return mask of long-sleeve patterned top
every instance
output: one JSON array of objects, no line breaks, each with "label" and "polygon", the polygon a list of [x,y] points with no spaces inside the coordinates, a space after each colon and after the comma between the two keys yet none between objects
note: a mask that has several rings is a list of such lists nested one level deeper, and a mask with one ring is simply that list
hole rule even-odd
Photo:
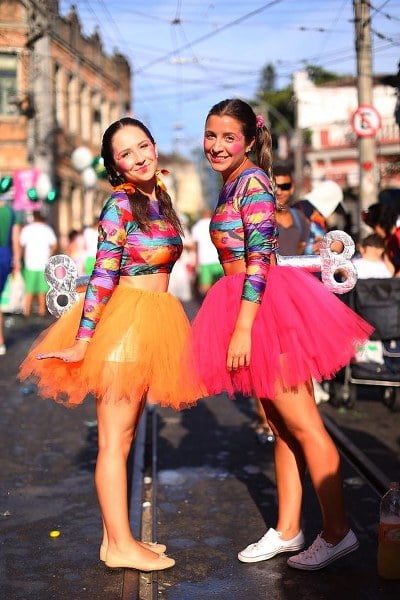
[{"label": "long-sleeve patterned top", "polygon": [[221,263],[230,262],[240,259],[244,259],[246,264],[246,272],[242,295],[242,299],[257,303],[261,303],[266,284],[266,280],[270,263],[271,253],[278,253],[278,230],[275,218],[275,199],[271,183],[265,172],[256,166],[244,171],[233,181],[225,184],[221,191],[218,203],[210,223],[210,234],[213,242],[217,249]]},{"label": "long-sleeve patterned top", "polygon": [[182,252],[182,241],[180,235],[173,226],[160,212],[158,201],[150,199],[149,210],[149,217],[150,225],[149,230],[143,233],[133,215],[127,194],[123,191],[114,192],[106,202],[100,216],[97,252],[94,268],[90,278],[84,301],[83,312],[76,338],[90,340],[93,335],[102,312],[121,276],[132,276],[159,273],[170,273],[174,264]]}]

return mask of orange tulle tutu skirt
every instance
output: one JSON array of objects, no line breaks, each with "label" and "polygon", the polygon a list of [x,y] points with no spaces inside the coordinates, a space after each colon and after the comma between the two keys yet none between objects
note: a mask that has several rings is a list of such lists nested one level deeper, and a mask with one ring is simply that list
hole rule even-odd
[{"label": "orange tulle tutu skirt", "polygon": [[56,322],[38,337],[20,368],[19,379],[31,378],[36,384],[40,395],[71,407],[81,404],[90,393],[98,399],[110,402],[138,402],[146,395],[149,402],[180,409],[194,404],[205,392],[194,372],[188,366],[187,356],[190,325],[179,300],[167,292],[154,292],[121,285],[116,287],[102,314],[83,361],[76,363],[66,363],[58,359],[37,359],[35,355],[70,347],[74,342],[82,311],[83,298]]}]

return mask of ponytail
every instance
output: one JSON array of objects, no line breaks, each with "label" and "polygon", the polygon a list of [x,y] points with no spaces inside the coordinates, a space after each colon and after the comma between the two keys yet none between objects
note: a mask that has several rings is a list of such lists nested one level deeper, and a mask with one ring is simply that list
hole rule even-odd
[{"label": "ponytail", "polygon": [[263,125],[257,127],[255,136],[254,151],[257,165],[265,171],[270,179],[273,180],[272,163],[272,138],[269,130],[264,123]]}]

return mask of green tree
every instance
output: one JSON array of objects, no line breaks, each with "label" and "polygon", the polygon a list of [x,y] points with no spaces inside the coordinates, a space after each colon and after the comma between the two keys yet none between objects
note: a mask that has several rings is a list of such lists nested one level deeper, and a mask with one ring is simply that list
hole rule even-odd
[{"label": "green tree", "polygon": [[[271,132],[274,138],[281,134],[290,132],[294,127],[295,115],[295,107],[293,87],[291,84],[276,90],[276,72],[274,66],[268,62],[261,72],[259,87],[256,93],[256,98],[253,104],[268,113],[268,118],[270,122]],[[308,75],[315,85],[320,85],[327,82],[338,80],[340,77],[336,74],[316,65],[309,64],[306,68]]]},{"label": "green tree", "polygon": [[320,85],[329,82],[338,80],[341,77],[335,73],[329,71],[317,65],[310,64],[305,68],[311,81],[316,85]]},{"label": "green tree", "polygon": [[269,62],[261,71],[260,83],[259,88],[265,91],[272,91],[275,89],[276,79],[276,71],[274,66]]}]

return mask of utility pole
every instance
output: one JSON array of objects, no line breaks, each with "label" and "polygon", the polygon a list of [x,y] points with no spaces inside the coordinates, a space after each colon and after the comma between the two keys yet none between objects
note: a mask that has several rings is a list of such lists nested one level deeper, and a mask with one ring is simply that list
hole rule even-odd
[{"label": "utility pole", "polygon": [[294,154],[294,170],[295,192],[295,196],[296,200],[300,200],[303,188],[304,170],[303,142],[304,143],[302,130],[299,126],[299,112],[298,99],[295,95],[294,100],[294,128],[292,140],[292,146]]},{"label": "utility pole", "polygon": [[[372,52],[371,43],[371,26],[370,5],[367,0],[353,0],[355,31],[355,46],[357,58],[357,77],[358,105],[366,105],[373,106]],[[365,137],[359,136],[358,140],[359,154],[359,171],[360,175],[359,190],[359,213],[361,218],[361,211],[377,201],[378,186],[377,185],[377,176],[378,172],[376,160],[376,154],[375,135]]]}]

